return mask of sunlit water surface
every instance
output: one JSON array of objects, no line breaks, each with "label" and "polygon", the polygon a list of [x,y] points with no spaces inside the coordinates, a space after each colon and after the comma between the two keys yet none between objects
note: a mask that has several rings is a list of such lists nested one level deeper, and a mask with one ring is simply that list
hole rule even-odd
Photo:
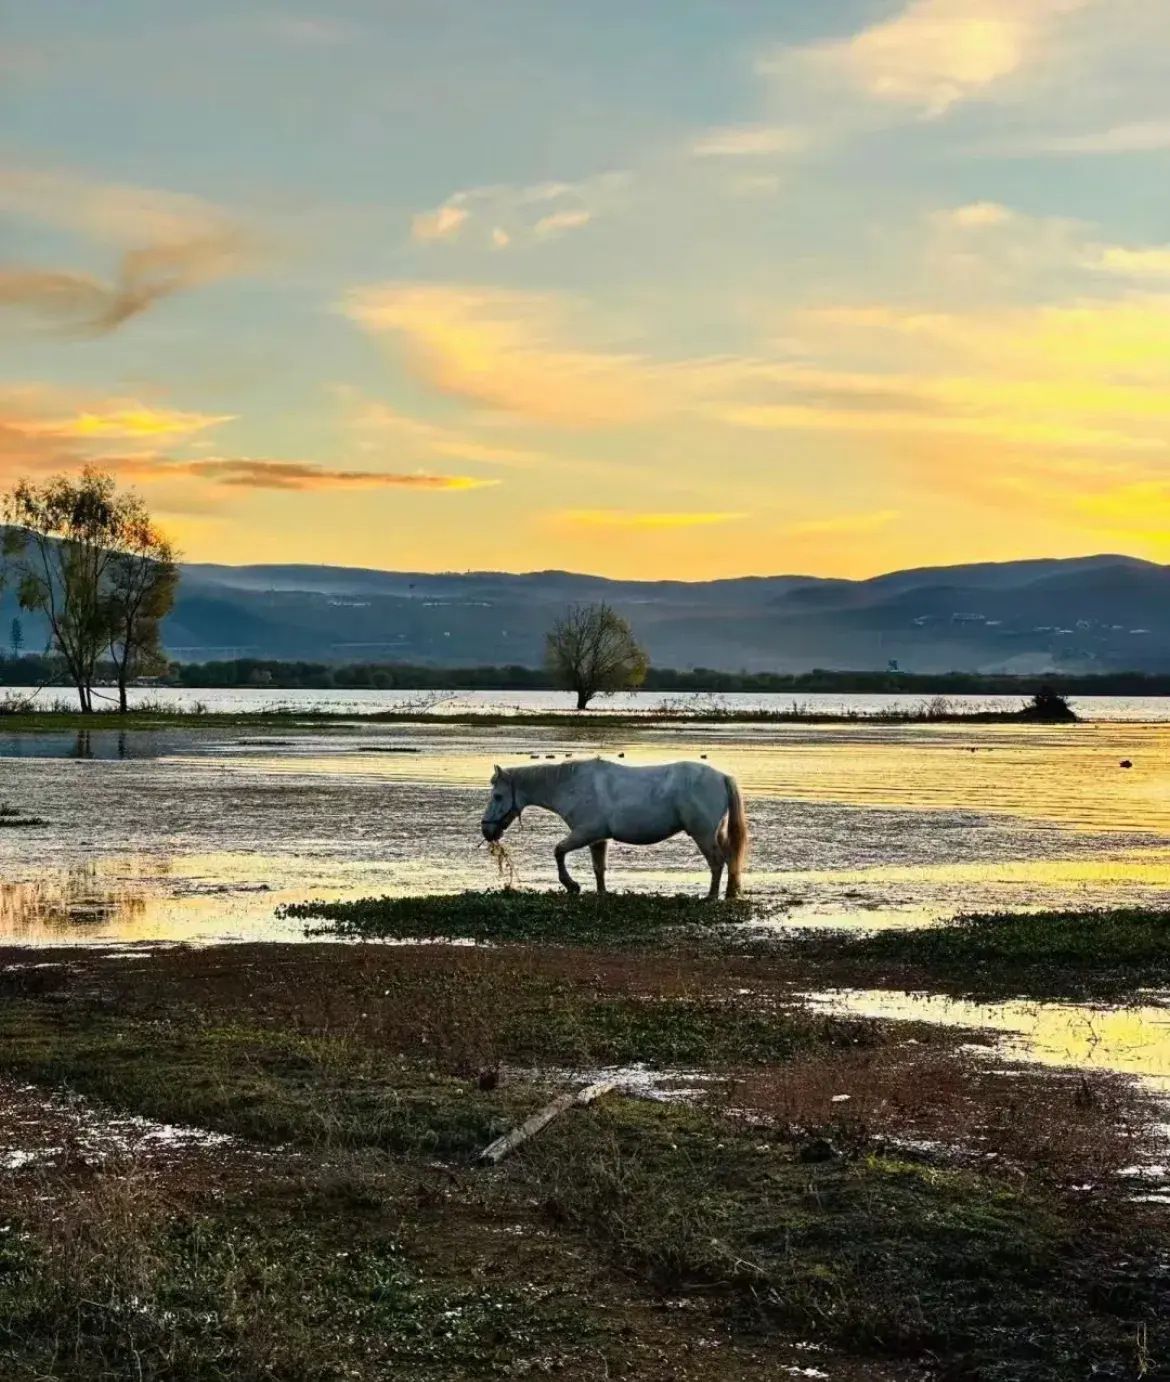
[{"label": "sunlit water surface", "polygon": [[[635,764],[701,757],[738,777],[746,793],[753,834],[750,886],[771,923],[845,926],[922,925],[963,910],[1162,903],[1170,886],[1170,724],[1102,721],[1063,728],[1008,726],[583,725],[579,728],[351,725],[326,732],[203,730],[0,737],[0,803],[46,820],[46,826],[0,828],[0,942],[22,944],[302,938],[301,926],[275,916],[281,902],[500,886],[478,832],[492,766],[602,755]],[[834,999],[852,1011],[959,1022],[1013,1033],[1011,1048],[1051,1062],[1093,1064],[1170,1078],[1170,1042],[1160,1007],[1123,1015],[1059,1005],[1011,1004],[979,1008],[929,996],[853,994]],[[613,887],[701,892],[707,872],[688,840],[649,849],[615,848],[610,856]],[[508,837],[522,886],[555,886],[552,846],[563,830],[549,814],[532,809]],[[586,855],[574,865],[584,882],[590,872]]]}]

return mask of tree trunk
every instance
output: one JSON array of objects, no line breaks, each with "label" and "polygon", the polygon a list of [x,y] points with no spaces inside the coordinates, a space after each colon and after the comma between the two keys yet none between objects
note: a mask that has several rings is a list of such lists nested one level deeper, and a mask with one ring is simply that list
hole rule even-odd
[{"label": "tree trunk", "polygon": [[127,668],[124,662],[118,671],[119,714],[126,715],[128,711],[127,678]]},{"label": "tree trunk", "polygon": [[576,710],[581,711],[586,709],[592,693],[584,689],[578,689],[577,694],[577,701]]}]

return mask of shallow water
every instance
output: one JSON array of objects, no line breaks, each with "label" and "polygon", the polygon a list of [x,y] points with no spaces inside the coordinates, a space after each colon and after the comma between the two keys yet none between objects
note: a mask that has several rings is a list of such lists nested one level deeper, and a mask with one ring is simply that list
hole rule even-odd
[{"label": "shallow water", "polygon": [[[0,737],[0,802],[49,821],[44,828],[0,829],[0,939],[28,943],[297,937],[301,929],[273,916],[282,901],[455,890],[499,885],[478,830],[493,762],[525,763],[604,754],[634,764],[700,756],[739,777],[754,831],[750,886],[772,919],[789,924],[921,924],[960,910],[1161,901],[1170,882],[1170,725],[1093,724],[1054,729],[1013,726],[680,726],[545,728],[515,724],[496,729],[433,725],[357,727],[304,734],[181,729],[145,732]],[[614,848],[610,857],[613,887],[705,891],[706,871],[689,840],[649,849]],[[551,815],[534,810],[508,836],[523,886],[554,886],[552,845],[563,831]],[[574,869],[588,877],[587,856]]]},{"label": "shallow water", "polygon": [[[1003,1034],[995,1049],[1003,1058],[1059,1067],[1072,1066],[1139,1076],[1162,1091],[1170,1094],[1170,1007],[1153,1003],[1127,1008],[1018,1000],[988,1004],[933,994],[913,994],[887,990],[845,991],[810,996],[812,1001],[847,1015],[940,1023]],[[1149,995],[1166,999],[1170,995]]]}]

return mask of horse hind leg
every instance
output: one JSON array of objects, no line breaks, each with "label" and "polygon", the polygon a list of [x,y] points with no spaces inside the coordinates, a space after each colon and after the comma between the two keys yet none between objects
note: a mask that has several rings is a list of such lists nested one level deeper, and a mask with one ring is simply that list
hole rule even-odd
[{"label": "horse hind leg", "polygon": [[607,859],[608,841],[602,840],[590,845],[593,866],[598,894],[606,894],[606,888],[605,875]]},{"label": "horse hind leg", "polygon": [[708,896],[709,900],[718,900],[724,865],[724,854],[715,834],[708,835],[691,835],[711,870],[711,882]]},{"label": "horse hind leg", "polygon": [[739,896],[741,892],[741,878],[740,861],[734,856],[725,821],[719,828],[716,839],[716,845],[720,854],[721,861],[726,864],[728,872],[728,879],[726,893],[727,899],[733,899]]}]

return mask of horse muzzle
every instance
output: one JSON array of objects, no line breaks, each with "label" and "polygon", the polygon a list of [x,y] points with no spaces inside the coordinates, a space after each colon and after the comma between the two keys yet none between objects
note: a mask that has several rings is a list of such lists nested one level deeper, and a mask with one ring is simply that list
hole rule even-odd
[{"label": "horse muzzle", "polygon": [[482,831],[484,839],[489,842],[494,842],[499,840],[504,832],[504,823],[501,821],[491,821],[485,819],[482,823]]}]

